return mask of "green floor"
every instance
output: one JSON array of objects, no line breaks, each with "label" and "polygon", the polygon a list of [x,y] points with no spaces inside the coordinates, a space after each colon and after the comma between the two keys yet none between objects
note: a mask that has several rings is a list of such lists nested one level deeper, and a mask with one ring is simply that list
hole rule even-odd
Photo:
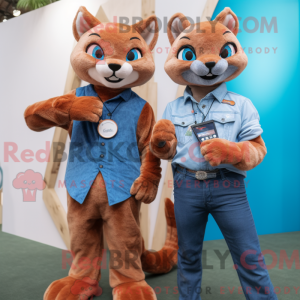
[{"label": "green floor", "polygon": [[[67,276],[68,270],[62,270],[62,250],[8,234],[2,232],[2,228],[0,226],[0,300],[42,300],[43,294],[45,290],[52,281]],[[217,249],[223,255],[228,248],[223,240],[205,242],[204,248],[206,251],[206,259],[202,285],[202,299],[219,300],[231,300],[246,299],[243,295],[238,293],[239,281],[230,256],[225,260],[225,267],[220,265],[220,261],[215,252]],[[300,232],[280,234],[260,236],[261,246],[263,250],[268,249],[274,251],[278,258],[277,266],[269,270],[273,285],[281,288],[281,292],[277,299],[292,300],[300,299],[300,287],[299,290],[297,295],[294,287],[298,288],[300,285],[300,268],[296,269],[295,261],[289,270],[284,262],[284,269],[279,269],[279,262],[280,250],[285,250],[289,258],[296,249],[299,258],[300,242]],[[160,276],[147,275],[147,280],[150,285],[156,289],[158,300],[163,299],[179,299],[178,294],[174,294],[177,285],[176,280],[177,269],[168,274]],[[112,299],[111,292],[108,282],[108,270],[102,270],[102,276],[101,285],[103,292],[102,296],[93,299]],[[265,255],[267,264],[271,263],[272,259],[271,255]],[[224,294],[220,294],[220,287],[224,287]],[[288,294],[288,289],[284,287],[291,288]],[[210,269],[212,265],[214,269]]]}]

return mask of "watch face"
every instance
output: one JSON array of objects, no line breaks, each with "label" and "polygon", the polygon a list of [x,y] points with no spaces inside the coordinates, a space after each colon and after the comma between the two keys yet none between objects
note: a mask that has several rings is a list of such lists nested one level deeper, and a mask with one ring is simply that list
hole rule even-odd
[{"label": "watch face", "polygon": [[195,125],[192,127],[195,134],[200,143],[206,140],[212,139],[218,137],[215,126],[214,121],[210,121],[208,122],[200,123]]}]

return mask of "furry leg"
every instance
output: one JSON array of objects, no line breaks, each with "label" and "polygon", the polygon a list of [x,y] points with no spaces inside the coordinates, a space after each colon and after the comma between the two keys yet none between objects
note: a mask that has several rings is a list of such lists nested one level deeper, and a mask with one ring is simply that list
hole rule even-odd
[{"label": "furry leg", "polygon": [[148,251],[148,250],[144,251],[141,258],[143,271],[154,274],[159,274],[168,273],[177,263],[178,240],[174,209],[174,204],[169,198],[165,198],[165,212],[167,223],[167,236],[165,244],[161,250],[157,252]]}]

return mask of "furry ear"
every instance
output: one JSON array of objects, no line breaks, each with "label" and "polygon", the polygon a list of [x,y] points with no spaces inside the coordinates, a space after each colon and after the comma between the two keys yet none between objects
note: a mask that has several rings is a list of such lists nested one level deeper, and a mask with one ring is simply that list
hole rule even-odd
[{"label": "furry ear", "polygon": [[157,19],[155,15],[150,15],[147,19],[141,20],[141,21],[137,23],[132,25],[133,32],[137,32],[141,35],[148,45],[151,51],[155,47],[158,37],[159,31]]},{"label": "furry ear", "polygon": [[191,25],[191,24],[186,17],[181,13],[177,13],[173,15],[169,21],[168,24],[167,33],[171,46],[176,39],[185,29]]},{"label": "furry ear", "polygon": [[222,23],[225,26],[236,35],[238,34],[239,28],[239,22],[237,17],[229,7],[227,7],[216,17],[215,21]]},{"label": "furry ear", "polygon": [[73,22],[73,34],[77,42],[78,40],[79,42],[80,37],[89,30],[100,24],[101,24],[101,22],[91,14],[89,13],[85,7],[81,6],[78,11],[76,16]]}]

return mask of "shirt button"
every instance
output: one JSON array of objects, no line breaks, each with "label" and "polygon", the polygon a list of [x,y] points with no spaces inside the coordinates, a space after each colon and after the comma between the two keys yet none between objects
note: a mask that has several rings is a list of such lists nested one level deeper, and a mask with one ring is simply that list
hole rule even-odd
[{"label": "shirt button", "polygon": [[186,124],[184,123],[186,122],[182,122],[182,125]]},{"label": "shirt button", "polygon": [[103,165],[100,165],[100,168],[103,168]]},{"label": "shirt button", "polygon": [[103,142],[100,144],[103,146],[105,146],[105,143]]},{"label": "shirt button", "polygon": [[225,118],[220,119],[224,122],[225,120]]},{"label": "shirt button", "polygon": [[203,105],[202,108],[204,109],[206,106],[207,105]]},{"label": "shirt button", "polygon": [[99,156],[102,158],[105,156],[102,154]]}]

